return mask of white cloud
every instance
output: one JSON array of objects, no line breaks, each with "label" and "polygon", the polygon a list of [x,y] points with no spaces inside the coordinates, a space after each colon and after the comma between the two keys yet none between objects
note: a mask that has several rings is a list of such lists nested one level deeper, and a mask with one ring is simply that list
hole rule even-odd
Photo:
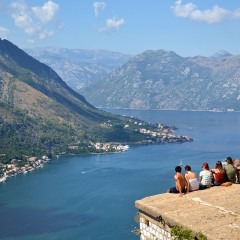
[{"label": "white cloud", "polygon": [[171,8],[173,9],[176,16],[187,17],[189,17],[192,11],[193,12],[196,8],[196,6],[194,4],[190,3],[188,3],[184,5],[181,2],[181,0],[179,0],[175,2],[175,6]]},{"label": "white cloud", "polygon": [[233,18],[238,19],[240,19],[240,9],[236,9],[233,13]]},{"label": "white cloud", "polygon": [[54,33],[55,32],[51,31],[44,30],[38,33],[39,39],[45,39],[54,35]]},{"label": "white cloud", "polygon": [[44,3],[45,4],[41,7],[32,7],[32,10],[36,16],[41,22],[46,23],[52,21],[59,9],[59,5],[50,0],[48,2]]},{"label": "white cloud", "polygon": [[122,18],[118,20],[114,18],[110,19],[108,19],[106,20],[107,26],[108,28],[118,30],[124,23],[125,25],[125,20]]},{"label": "white cloud", "polygon": [[10,32],[7,28],[1,27],[0,28],[0,38],[5,39],[7,38],[10,33]]},{"label": "white cloud", "polygon": [[24,30],[25,33],[29,34],[33,34],[35,31],[36,26],[34,26],[33,20],[31,16],[31,12],[30,12],[28,7],[26,4],[19,2],[13,2],[11,6],[12,10],[13,8],[13,12],[11,15],[14,20],[16,26]]},{"label": "white cloud", "polygon": [[182,0],[176,0],[175,5],[171,7],[176,16],[188,18],[195,21],[204,22],[209,23],[207,24],[212,24],[221,22],[231,15],[231,11],[227,10],[216,5],[211,9],[203,10],[203,11],[198,9],[196,5],[192,3],[182,4]]},{"label": "white cloud", "polygon": [[117,31],[120,27],[126,23],[124,19],[123,18],[119,19],[117,19],[114,17],[110,19],[107,19],[106,22],[106,26],[103,28],[99,29],[100,32],[113,31]]},{"label": "white cloud", "polygon": [[100,10],[102,10],[106,7],[106,3],[104,2],[95,2],[93,3],[94,13],[97,18],[99,15]]},{"label": "white cloud", "polygon": [[53,35],[54,31],[48,29],[51,27],[50,24],[53,20],[59,8],[59,5],[50,0],[45,3],[44,3],[42,7],[31,7],[22,1],[16,1],[11,4],[11,8],[12,12],[11,15],[15,23],[15,25],[25,32],[28,35],[32,37],[31,39],[35,37],[39,39],[44,39]]}]

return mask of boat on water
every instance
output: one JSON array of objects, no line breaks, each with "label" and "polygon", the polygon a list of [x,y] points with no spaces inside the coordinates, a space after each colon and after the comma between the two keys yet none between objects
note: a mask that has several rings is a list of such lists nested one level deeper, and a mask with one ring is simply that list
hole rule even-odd
[{"label": "boat on water", "polygon": [[0,182],[5,182],[7,178],[8,177],[4,176],[0,178]]}]

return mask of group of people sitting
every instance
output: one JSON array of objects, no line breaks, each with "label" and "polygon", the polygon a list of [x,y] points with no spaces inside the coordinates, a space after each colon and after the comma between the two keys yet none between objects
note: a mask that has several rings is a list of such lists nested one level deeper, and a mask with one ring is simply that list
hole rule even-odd
[{"label": "group of people sitting", "polygon": [[191,168],[188,164],[185,167],[186,174],[185,175],[181,173],[182,167],[178,165],[175,169],[176,173],[174,177],[175,182],[176,186],[169,189],[168,190],[169,193],[179,193],[179,197],[183,195],[183,193],[188,193],[192,191],[200,190],[208,188],[212,186],[229,185],[233,183],[240,183],[240,160],[235,160],[235,163],[231,157],[227,157],[224,163],[224,168],[221,161],[217,161],[214,169],[209,169],[209,165],[206,161],[202,165],[202,170],[199,175],[199,180],[198,180],[195,172],[192,172]]}]

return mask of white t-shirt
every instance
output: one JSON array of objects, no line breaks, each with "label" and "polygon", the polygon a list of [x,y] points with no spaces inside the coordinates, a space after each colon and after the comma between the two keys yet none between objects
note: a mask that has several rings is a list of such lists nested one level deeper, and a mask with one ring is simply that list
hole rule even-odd
[{"label": "white t-shirt", "polygon": [[204,170],[200,172],[200,177],[202,177],[201,184],[203,185],[207,185],[205,186],[211,187],[212,185],[212,173],[208,170]]}]

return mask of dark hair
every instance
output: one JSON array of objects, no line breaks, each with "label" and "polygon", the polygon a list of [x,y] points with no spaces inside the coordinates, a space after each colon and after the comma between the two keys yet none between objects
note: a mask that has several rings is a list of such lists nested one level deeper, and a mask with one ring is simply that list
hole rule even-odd
[{"label": "dark hair", "polygon": [[185,168],[186,171],[191,171],[191,167],[188,165],[186,165]]},{"label": "dark hair", "polygon": [[221,170],[222,169],[222,165],[221,161],[217,161],[216,164],[215,168]]},{"label": "dark hair", "polygon": [[230,164],[233,164],[233,161],[231,157],[227,157],[226,161]]},{"label": "dark hair", "polygon": [[209,165],[204,166],[205,169],[208,170],[209,170]]},{"label": "dark hair", "polygon": [[176,166],[175,169],[176,172],[180,172],[180,174],[182,169],[181,166]]}]

